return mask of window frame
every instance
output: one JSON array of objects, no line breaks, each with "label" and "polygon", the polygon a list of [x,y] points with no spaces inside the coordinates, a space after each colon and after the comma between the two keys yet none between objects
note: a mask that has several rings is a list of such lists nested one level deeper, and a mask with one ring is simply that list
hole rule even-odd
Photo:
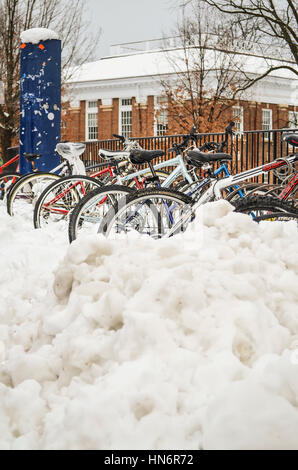
[{"label": "window frame", "polygon": [[[161,112],[166,114],[166,124],[159,122],[159,117],[161,116],[157,116],[156,112],[160,110],[161,106],[166,103],[168,103],[168,97],[163,95],[159,96],[155,96],[154,99],[154,134],[155,137],[161,137],[165,136],[169,128],[168,123],[168,110],[162,110]],[[161,126],[161,129],[159,129],[159,126]]]},{"label": "window frame", "polygon": [[[98,133],[99,129],[98,122],[98,101],[94,100],[89,100],[91,101],[86,101],[86,115],[85,132],[86,142],[91,142],[98,141]],[[91,126],[89,128],[89,116],[94,116],[96,115],[97,117],[97,126]],[[90,134],[89,130],[92,128],[93,129],[97,129],[97,131],[96,132],[92,131],[96,137],[89,138]],[[89,106],[92,102],[93,106]]]},{"label": "window frame", "polygon": [[[244,107],[240,105],[234,105],[232,109],[232,119],[235,120],[236,127],[237,131],[243,133],[244,131]],[[238,110],[239,112],[237,113],[234,111]],[[240,116],[240,120],[238,119]]]},{"label": "window frame", "polygon": [[[269,138],[270,130],[272,130],[273,124],[273,110],[270,108],[262,108],[262,130],[264,133],[264,139],[268,140]],[[268,114],[270,118],[269,123],[269,127],[268,129],[264,128],[265,123],[264,122],[264,112],[268,113]]]},{"label": "window frame", "polygon": [[[119,99],[119,134],[125,136],[123,137],[128,138],[128,139],[132,137],[132,98],[123,98]],[[123,124],[123,119],[122,121],[123,114],[121,113],[130,113],[130,124]],[[125,131],[124,133],[123,127],[125,126],[129,126],[130,128],[130,132],[128,133]]]}]

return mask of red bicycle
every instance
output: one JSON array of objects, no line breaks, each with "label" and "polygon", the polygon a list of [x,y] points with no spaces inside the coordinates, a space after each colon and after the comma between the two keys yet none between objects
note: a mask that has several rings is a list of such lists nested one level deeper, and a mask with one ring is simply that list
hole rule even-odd
[{"label": "red bicycle", "polygon": [[19,162],[19,154],[18,154],[7,162],[0,166],[0,200],[4,199],[6,193],[13,184],[19,179],[21,175],[18,173],[19,169],[19,163],[18,163],[16,172],[10,172],[6,173],[5,170],[13,165],[14,163]]},{"label": "red bicycle", "polygon": [[[41,228],[52,222],[68,221],[68,216],[81,199],[98,186],[109,186],[116,183],[123,184],[123,188],[128,192],[138,189],[142,189],[147,181],[149,182],[152,175],[150,168],[139,178],[135,169],[128,158],[124,159],[119,152],[112,153],[101,150],[101,154],[105,154],[106,159],[109,153],[110,162],[99,164],[88,168],[88,172],[93,169],[100,168],[98,172],[85,176],[75,175],[66,177],[54,182],[46,188],[40,195],[35,204],[34,211],[34,224],[35,228]],[[158,176],[162,182],[168,177],[168,173],[161,171],[157,171]],[[127,179],[127,185],[121,183],[122,179]]]}]

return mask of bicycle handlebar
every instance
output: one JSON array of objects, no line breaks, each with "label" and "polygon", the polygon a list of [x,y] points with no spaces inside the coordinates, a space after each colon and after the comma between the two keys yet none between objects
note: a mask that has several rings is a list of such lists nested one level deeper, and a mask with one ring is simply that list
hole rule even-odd
[{"label": "bicycle handlebar", "polygon": [[127,139],[123,136],[115,134],[113,134],[113,138],[114,137],[120,140],[124,143],[126,140]]},{"label": "bicycle handlebar", "polygon": [[222,141],[219,146],[218,149],[219,152],[222,152],[226,146],[228,142],[229,135],[233,135],[233,129],[235,125],[235,122],[233,121],[231,121],[229,125],[226,127],[225,132],[225,140]]},{"label": "bicycle handlebar", "polygon": [[[216,150],[222,152],[224,148],[227,144],[229,135],[233,135],[233,129],[235,125],[235,121],[231,121],[229,125],[225,128],[225,139],[220,143],[212,142],[208,142],[203,145],[199,150],[204,151],[209,151]],[[190,140],[196,143],[197,145],[198,135],[196,135],[197,130],[196,126],[193,126],[189,134],[184,136],[183,140],[180,144],[174,143],[172,148],[168,150],[169,153],[176,152],[177,154],[183,152],[188,145]]]},{"label": "bicycle handlebar", "polygon": [[211,142],[207,142],[203,144],[204,145],[199,148],[200,151],[209,151],[218,150],[220,147],[220,143],[212,141]]},{"label": "bicycle handlebar", "polygon": [[228,126],[227,126],[225,130],[226,134],[231,134],[233,133],[233,129],[235,126],[235,122],[233,121],[232,120]]}]

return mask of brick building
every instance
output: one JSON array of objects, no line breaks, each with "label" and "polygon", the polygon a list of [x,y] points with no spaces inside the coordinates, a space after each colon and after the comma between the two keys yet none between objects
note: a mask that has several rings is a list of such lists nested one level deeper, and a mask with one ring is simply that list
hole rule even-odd
[{"label": "brick building", "polygon": [[[172,123],[166,111],[156,113],[164,99],[161,79],[166,80],[175,86],[175,77],[165,53],[160,49],[160,41],[148,41],[144,43],[134,43],[112,46],[110,56],[84,65],[77,70],[68,84],[65,96],[66,101],[62,124],[62,139],[77,141],[89,141],[111,139],[114,133],[135,137],[164,135],[166,133],[171,133]],[[240,101],[232,103],[229,118],[239,117],[237,125],[240,130],[271,129],[275,128],[298,127],[298,86],[296,76],[285,70],[278,70],[252,87]],[[256,75],[263,72],[265,65],[263,58],[248,53],[243,62],[247,72]]]}]

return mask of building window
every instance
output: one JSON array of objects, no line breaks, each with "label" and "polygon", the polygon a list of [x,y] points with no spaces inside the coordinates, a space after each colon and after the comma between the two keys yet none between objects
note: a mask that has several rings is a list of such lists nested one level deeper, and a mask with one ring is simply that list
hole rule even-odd
[{"label": "building window", "polygon": [[97,140],[98,138],[98,102],[96,101],[89,101],[87,102],[86,123],[86,133],[87,139],[88,141]]},{"label": "building window", "polygon": [[290,111],[289,114],[289,126],[287,126],[291,129],[297,129],[298,127],[298,112],[296,111]]},{"label": "building window", "polygon": [[120,103],[119,112],[119,133],[125,137],[129,139],[132,135],[132,99],[121,99]]},{"label": "building window", "polygon": [[233,106],[232,115],[235,122],[236,131],[242,133],[244,130],[244,111],[242,106]]},{"label": "building window", "polygon": [[132,106],[132,99],[122,99],[121,102],[121,106],[125,107],[126,106]]},{"label": "building window", "polygon": [[96,101],[88,101],[88,109],[90,109],[94,110],[98,108],[98,102]]},{"label": "building window", "polygon": [[[273,125],[272,122],[272,110],[270,109],[262,109],[262,130],[266,131],[267,130],[272,130]],[[264,138],[269,138],[269,133],[266,132],[264,135]]]},{"label": "building window", "polygon": [[155,106],[156,113],[155,126],[155,130],[154,134],[157,136],[163,136],[167,133],[168,129],[168,112],[167,108],[168,104],[168,99],[165,95],[160,97],[156,97]]},{"label": "building window", "polygon": [[98,138],[98,114],[96,113],[88,113],[88,140],[97,140]]}]

